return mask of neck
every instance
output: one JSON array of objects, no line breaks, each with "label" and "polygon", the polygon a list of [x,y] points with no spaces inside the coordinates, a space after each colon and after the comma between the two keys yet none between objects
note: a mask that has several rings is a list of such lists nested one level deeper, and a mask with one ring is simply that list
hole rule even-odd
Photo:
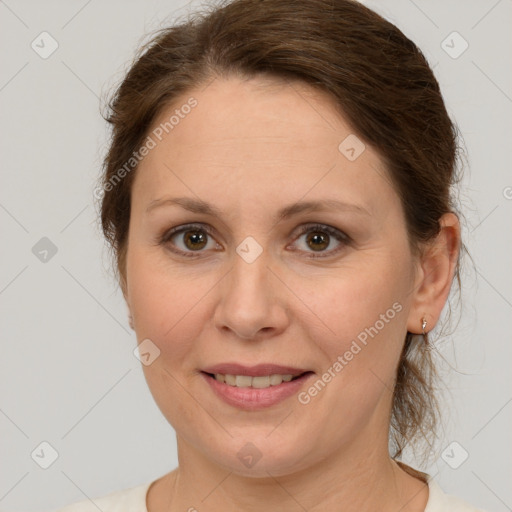
[{"label": "neck", "polygon": [[378,510],[383,512],[400,510],[404,512],[414,511],[423,512],[428,498],[428,488],[426,484],[403,470],[389,457],[387,450],[377,450],[373,447],[351,445],[350,449],[332,454],[315,465],[285,476],[274,476],[270,470],[265,477],[249,477],[236,474],[213,463],[178,436],[179,467],[165,477],[165,484],[161,486],[160,500],[153,500],[154,504],[163,503],[161,508],[148,502],[149,512],[207,509],[212,512],[279,510],[285,512],[303,509],[311,512],[340,509],[346,512],[368,512]]}]

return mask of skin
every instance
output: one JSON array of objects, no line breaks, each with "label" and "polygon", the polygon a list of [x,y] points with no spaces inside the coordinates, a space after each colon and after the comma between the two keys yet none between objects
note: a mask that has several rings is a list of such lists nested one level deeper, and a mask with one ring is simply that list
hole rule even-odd
[{"label": "skin", "polygon": [[[216,78],[210,85],[186,93],[154,122],[155,128],[193,95],[199,103],[141,162],[134,181],[125,275],[123,290],[139,343],[148,337],[160,350],[160,356],[143,369],[150,391],[166,419],[176,430],[179,467],[153,483],[146,499],[149,512],[188,510],[228,511],[295,510],[335,510],[342,502],[344,511],[423,511],[428,498],[428,487],[401,469],[388,455],[388,433],[393,383],[406,331],[421,333],[421,318],[427,318],[427,332],[436,324],[449,292],[459,249],[460,227],[456,216],[450,213],[441,217],[441,232],[418,259],[410,251],[402,205],[377,152],[369,145],[355,161],[349,161],[337,148],[353,130],[335,109],[330,98],[302,83],[233,78]],[[250,364],[273,362],[312,370],[317,380],[367,327],[371,326],[397,302],[402,308],[307,406],[294,396],[261,411],[240,411],[217,398],[199,373],[200,369],[223,361]],[[364,208],[365,212],[328,210],[300,214],[278,222],[273,217],[280,208],[301,201],[323,200],[332,198]],[[220,218],[188,211],[174,204],[146,209],[153,202],[170,196],[204,200],[223,211]],[[205,234],[207,245],[190,242],[182,233],[163,243],[158,243],[165,231],[189,223],[211,226],[213,235]],[[311,240],[298,229],[311,222],[334,227],[352,238],[347,244],[321,232],[330,245]],[[261,255],[250,264],[237,254],[236,247],[249,235],[264,249]],[[261,459],[249,469],[242,464],[236,454],[249,441],[261,452]],[[172,247],[194,254],[191,258],[172,252]]]}]

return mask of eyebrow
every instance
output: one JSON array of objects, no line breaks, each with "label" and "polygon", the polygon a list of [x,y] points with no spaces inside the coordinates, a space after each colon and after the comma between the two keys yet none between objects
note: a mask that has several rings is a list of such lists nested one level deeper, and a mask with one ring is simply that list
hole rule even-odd
[{"label": "eyebrow", "polygon": [[[371,216],[370,212],[365,208],[356,204],[348,203],[333,199],[326,199],[318,201],[304,201],[291,204],[279,210],[274,218],[278,221],[280,221],[302,213],[334,210],[343,211],[350,211],[366,215]],[[185,197],[176,197],[174,198],[162,198],[151,201],[146,209],[146,214],[157,208],[165,206],[176,205],[194,213],[208,215],[222,219],[222,211],[216,207],[204,201]]]}]

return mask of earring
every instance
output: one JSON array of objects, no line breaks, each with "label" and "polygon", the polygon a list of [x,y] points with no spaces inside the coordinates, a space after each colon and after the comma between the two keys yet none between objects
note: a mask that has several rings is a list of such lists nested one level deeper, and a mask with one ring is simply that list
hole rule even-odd
[{"label": "earring", "polygon": [[426,325],[427,327],[427,321],[425,317],[424,318],[423,316],[421,325],[422,329],[422,334],[425,338],[426,333],[425,330]]}]

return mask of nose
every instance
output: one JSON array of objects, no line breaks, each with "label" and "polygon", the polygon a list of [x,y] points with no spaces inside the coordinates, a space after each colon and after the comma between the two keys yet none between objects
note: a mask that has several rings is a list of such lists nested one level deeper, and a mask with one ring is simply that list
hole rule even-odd
[{"label": "nose", "polygon": [[287,310],[285,305],[286,295],[285,287],[270,269],[264,252],[256,261],[249,263],[235,254],[233,268],[221,282],[217,291],[219,295],[214,316],[215,326],[220,330],[242,339],[253,340],[275,336],[285,330],[289,321]]}]

